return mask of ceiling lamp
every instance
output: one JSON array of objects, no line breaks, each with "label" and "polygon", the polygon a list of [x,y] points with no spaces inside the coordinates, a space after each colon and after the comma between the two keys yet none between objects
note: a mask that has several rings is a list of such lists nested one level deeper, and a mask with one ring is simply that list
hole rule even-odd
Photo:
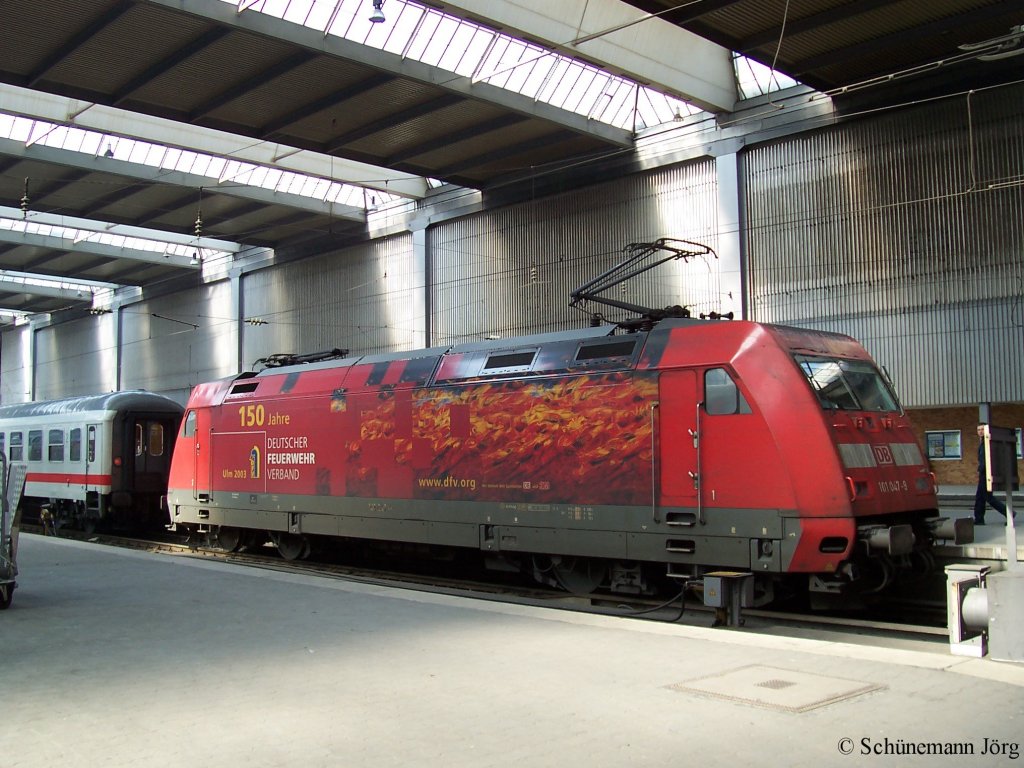
[{"label": "ceiling lamp", "polygon": [[370,22],[375,23],[381,23],[387,20],[386,19],[382,10],[383,0],[373,0],[373,10],[369,18]]}]

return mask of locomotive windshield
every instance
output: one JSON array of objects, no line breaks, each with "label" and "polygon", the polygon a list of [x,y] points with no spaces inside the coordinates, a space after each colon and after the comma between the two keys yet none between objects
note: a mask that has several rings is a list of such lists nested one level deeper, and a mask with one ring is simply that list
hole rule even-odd
[{"label": "locomotive windshield", "polygon": [[876,368],[869,362],[797,355],[795,359],[810,383],[823,407],[827,409],[887,412],[899,412],[900,408],[897,399]]}]

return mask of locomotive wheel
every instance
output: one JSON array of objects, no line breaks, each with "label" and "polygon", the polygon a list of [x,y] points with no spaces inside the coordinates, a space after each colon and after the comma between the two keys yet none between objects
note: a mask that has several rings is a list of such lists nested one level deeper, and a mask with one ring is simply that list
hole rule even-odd
[{"label": "locomotive wheel", "polygon": [[299,534],[295,534],[274,532],[270,535],[272,540],[284,560],[292,561],[305,558],[309,556],[311,549],[310,543],[306,537]]},{"label": "locomotive wheel", "polygon": [[238,550],[242,542],[243,535],[241,530],[234,527],[224,526],[220,526],[216,533],[216,540],[218,548],[226,552],[234,552]]},{"label": "locomotive wheel", "polygon": [[587,558],[560,558],[554,557],[552,561],[552,569],[555,577],[562,588],[571,593],[584,595],[594,592],[606,579],[608,572],[608,565],[600,561]]}]

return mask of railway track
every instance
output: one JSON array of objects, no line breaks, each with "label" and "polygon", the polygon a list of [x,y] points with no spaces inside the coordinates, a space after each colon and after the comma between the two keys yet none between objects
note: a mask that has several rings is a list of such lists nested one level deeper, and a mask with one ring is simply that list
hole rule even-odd
[{"label": "railway track", "polygon": [[[715,623],[715,614],[692,595],[677,595],[668,600],[643,597],[598,594],[576,595],[523,583],[433,573],[422,570],[397,570],[380,566],[309,560],[295,561],[283,560],[269,544],[266,552],[254,551],[230,552],[188,541],[180,535],[156,534],[145,538],[105,533],[90,533],[63,529],[58,532],[61,538],[175,556],[213,560],[243,567],[252,567],[372,585],[546,608],[642,620],[710,626]],[[948,632],[945,626],[945,606],[929,601],[901,601],[884,606],[885,614],[903,613],[912,617],[908,620],[892,620],[877,611],[866,615],[842,615],[767,609],[743,609],[743,630],[785,635],[811,636],[821,639],[878,644],[897,638],[905,642],[946,647]],[[21,532],[43,535],[41,526],[25,525]]]}]

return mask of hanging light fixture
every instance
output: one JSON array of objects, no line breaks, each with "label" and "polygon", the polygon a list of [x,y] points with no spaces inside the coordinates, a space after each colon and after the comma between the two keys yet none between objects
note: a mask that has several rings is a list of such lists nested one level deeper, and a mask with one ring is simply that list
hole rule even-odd
[{"label": "hanging light fixture", "polygon": [[198,246],[202,236],[203,229],[202,210],[201,211],[202,202],[203,188],[199,187],[199,200],[197,208],[197,216],[194,225],[194,232],[198,247],[194,250],[188,265],[195,267],[201,264],[201,255]]},{"label": "hanging light fixture", "polygon": [[383,0],[373,0],[373,10],[369,18],[370,22],[375,23],[381,23],[387,20],[386,19],[382,10]]}]

